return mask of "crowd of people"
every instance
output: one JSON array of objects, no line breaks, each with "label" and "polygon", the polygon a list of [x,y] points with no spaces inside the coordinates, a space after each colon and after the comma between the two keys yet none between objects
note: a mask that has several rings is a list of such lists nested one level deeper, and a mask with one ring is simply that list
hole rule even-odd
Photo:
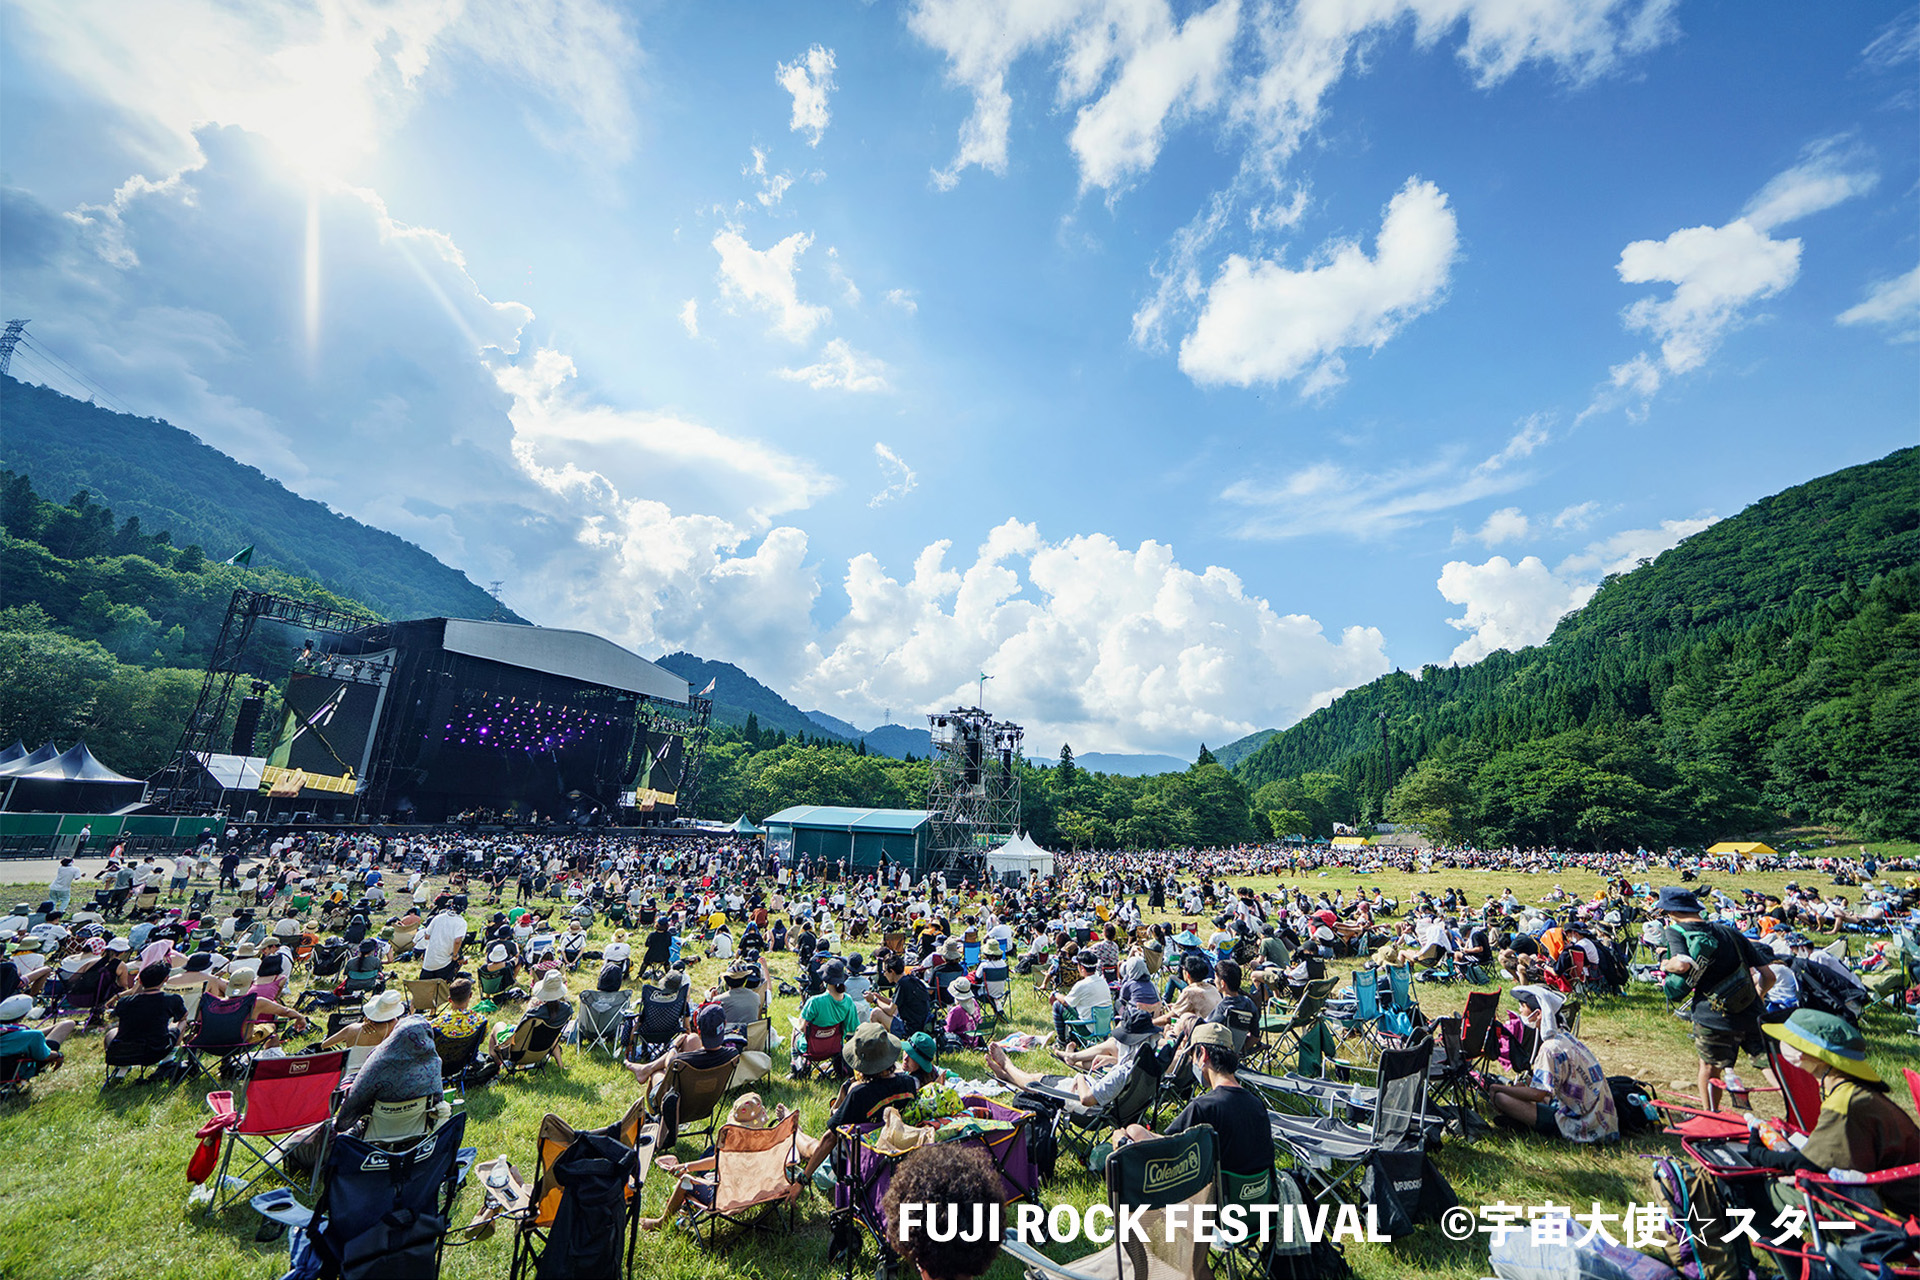
[{"label": "crowd of people", "polygon": [[[1829,1104],[1795,1156],[1804,1165],[1869,1172],[1920,1161],[1920,1134],[1862,1054],[1859,1011],[1909,982],[1897,941],[1920,907],[1920,884],[1904,865],[1874,866],[1828,853],[1762,856],[1493,850],[1332,850],[1302,846],[1058,855],[1053,876],[997,885],[897,866],[783,865],[756,840],[731,836],[429,832],[401,836],[298,834],[163,857],[114,857],[87,878],[65,858],[42,901],[0,918],[0,1053],[20,1079],[57,1068],[81,1026],[104,1025],[109,1073],[157,1064],[173,1054],[197,1011],[241,1003],[254,1056],[346,1050],[355,1081],[336,1125],[349,1132],[376,1102],[416,1096],[449,1045],[478,1040],[495,1070],[535,1053],[562,1063],[587,991],[637,996],[619,1042],[628,1071],[657,1114],[675,1069],[705,1071],[747,1060],[750,1027],[771,1021],[776,996],[798,997],[787,1064],[796,1077],[822,1071],[838,1089],[825,1127],[795,1139],[802,1165],[793,1196],[822,1173],[845,1127],[882,1122],[891,1110],[922,1124],[953,1114],[955,1077],[939,1063],[957,1050],[983,1050],[983,1078],[1018,1094],[1051,1089],[1082,1112],[1109,1104],[1145,1059],[1195,1082],[1164,1134],[1205,1123],[1222,1135],[1222,1167],[1246,1174],[1275,1162],[1262,1099],[1239,1081],[1248,1035],[1349,961],[1357,983],[1383,981],[1390,968],[1509,986],[1515,1008],[1511,1078],[1482,1081],[1487,1115],[1557,1141],[1592,1145],[1620,1137],[1624,1119],[1605,1067],[1568,1018],[1570,999],[1647,984],[1692,1021],[1701,1105],[1720,1105],[1741,1052],[1763,1057],[1770,1043],[1829,1087]],[[1039,1042],[1054,1070],[1034,1071],[994,1038],[1016,980],[1045,991],[1052,1031]],[[1458,870],[1504,870],[1548,880],[1579,870],[1602,877],[1598,891],[1467,895],[1447,878]],[[1334,868],[1431,876],[1405,899],[1315,884]],[[657,1162],[683,1175],[655,1227],[711,1189],[711,1156]],[[729,1114],[747,1126],[778,1123],[785,1115],[746,1093]],[[1737,887],[1746,871],[1800,872],[1779,894]],[[410,1011],[405,982],[445,983],[432,1008]],[[1114,1133],[1111,1146],[1154,1136],[1137,1122]],[[711,960],[718,975],[702,992],[688,971]],[[324,1032],[315,1026],[326,1011],[354,1013]],[[1793,1163],[1755,1138],[1771,1164]],[[1278,876],[1274,888],[1234,882]]]}]

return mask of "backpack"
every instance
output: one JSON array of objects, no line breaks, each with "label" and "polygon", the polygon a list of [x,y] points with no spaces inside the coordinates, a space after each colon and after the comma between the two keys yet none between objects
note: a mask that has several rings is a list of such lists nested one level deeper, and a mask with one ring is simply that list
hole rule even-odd
[{"label": "backpack", "polygon": [[563,1193],[550,1231],[533,1273],[537,1280],[620,1280],[623,1273],[627,1192],[637,1172],[638,1151],[605,1133],[579,1133],[551,1167],[550,1174]]},{"label": "backpack", "polygon": [[1653,1132],[1658,1126],[1643,1106],[1630,1100],[1634,1094],[1648,1100],[1656,1096],[1653,1086],[1625,1075],[1607,1076],[1607,1082],[1613,1097],[1621,1135],[1625,1136]]}]

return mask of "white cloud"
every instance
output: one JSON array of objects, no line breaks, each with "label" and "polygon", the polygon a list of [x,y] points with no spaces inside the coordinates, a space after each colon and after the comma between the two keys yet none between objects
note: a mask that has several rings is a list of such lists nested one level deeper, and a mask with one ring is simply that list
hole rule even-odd
[{"label": "white cloud", "polygon": [[696,298],[689,297],[683,304],[678,313],[678,319],[690,337],[699,338],[698,302]]},{"label": "white cloud", "polygon": [[1506,507],[1490,513],[1479,530],[1470,534],[1463,533],[1456,537],[1456,542],[1470,540],[1478,541],[1489,547],[1526,537],[1531,530],[1531,520],[1517,507]]},{"label": "white cloud", "polygon": [[872,496],[868,504],[869,508],[876,508],[906,495],[917,487],[917,474],[888,446],[881,442],[875,442],[874,449],[876,460],[886,481],[885,486]]},{"label": "white cloud", "polygon": [[1526,419],[1502,449],[1472,464],[1460,449],[1450,449],[1423,463],[1406,463],[1378,472],[1360,472],[1332,462],[1311,463],[1277,480],[1243,478],[1226,487],[1221,498],[1250,512],[1233,530],[1242,538],[1269,539],[1335,534],[1364,539],[1376,538],[1415,525],[1447,510],[1524,487],[1533,477],[1511,465],[1526,458],[1549,438],[1546,424],[1538,417]]},{"label": "white cloud", "polygon": [[836,64],[833,52],[817,44],[810,47],[795,63],[777,63],[776,82],[793,97],[790,131],[809,134],[809,145],[817,147],[830,121],[828,96],[835,87],[833,76]]},{"label": "white cloud", "polygon": [[798,257],[813,243],[812,234],[795,232],[764,251],[754,249],[737,230],[729,228],[716,235],[711,243],[720,257],[720,279],[723,295],[743,301],[773,318],[774,331],[794,342],[802,342],[831,317],[830,308],[803,303],[799,298],[795,275]]},{"label": "white cloud", "polygon": [[1460,560],[1446,563],[1438,580],[1438,589],[1449,603],[1466,606],[1462,617],[1447,619],[1450,626],[1472,633],[1449,655],[1451,664],[1471,663],[1499,649],[1519,649],[1545,640],[1561,616],[1583,605],[1597,587],[1596,582],[1567,582],[1549,570],[1537,556],[1528,556],[1514,564],[1502,556],[1495,556],[1478,566]]},{"label": "white cloud", "polygon": [[829,276],[841,289],[843,298],[849,306],[858,307],[862,299],[862,294],[856,283],[844,269],[837,248],[830,246],[827,250],[828,270]]},{"label": "white cloud", "polygon": [[750,176],[760,180],[760,189],[755,193],[757,201],[764,207],[770,208],[780,203],[786,191],[793,185],[794,179],[789,173],[783,172],[776,174],[769,172],[767,154],[760,148],[754,147],[750,149],[753,164],[743,171],[743,176]]},{"label": "white cloud", "polygon": [[618,163],[631,152],[636,123],[628,92],[641,52],[617,9],[598,0],[530,0],[516,5],[338,0],[323,6],[268,0],[238,6],[207,0],[153,0],[132,7],[109,0],[63,0],[15,6],[23,44],[130,117],[135,126],[124,138],[164,173],[198,164],[195,131],[208,124],[240,126],[270,141],[287,161],[316,178],[340,178],[371,154],[418,96],[434,63],[466,57],[560,109],[554,120],[529,119],[542,141]]},{"label": "white cloud", "polygon": [[1459,249],[1456,221],[1445,196],[1434,184],[1411,179],[1387,205],[1372,258],[1354,241],[1328,243],[1306,266],[1294,271],[1272,261],[1253,262],[1234,254],[1206,291],[1199,319],[1180,347],[1179,366],[1198,383],[1246,386],[1302,379],[1302,394],[1320,393],[1345,380],[1345,364],[1339,352],[1350,347],[1377,350],[1408,322],[1439,304]]},{"label": "white cloud", "polygon": [[1862,301],[1839,315],[1836,322],[1845,325],[1871,324],[1886,329],[1891,340],[1898,342],[1920,341],[1920,265],[1904,275],[1872,284]]},{"label": "white cloud", "polygon": [[1567,506],[1552,518],[1551,525],[1554,530],[1583,530],[1589,526],[1600,509],[1600,504],[1594,500]]},{"label": "white cloud", "polygon": [[820,360],[810,365],[797,368],[783,368],[777,372],[784,379],[803,383],[815,390],[839,390],[851,392],[882,392],[890,390],[887,380],[888,366],[878,358],[862,353],[851,347],[844,339],[834,338],[826,343]]},{"label": "white cloud", "polygon": [[911,314],[917,313],[918,304],[913,291],[902,288],[896,288],[888,291],[885,295],[886,301]]},{"label": "white cloud", "polygon": [[1168,119],[1211,108],[1221,95],[1221,81],[1240,22],[1239,0],[1219,0],[1210,8],[1194,14],[1176,31],[1164,10],[1152,10],[1156,19],[1121,66],[1106,94],[1080,110],[1068,142],[1080,165],[1082,190],[1097,186],[1111,191],[1152,168],[1162,147]]},{"label": "white cloud", "polygon": [[1798,279],[1802,243],[1798,238],[1775,239],[1771,231],[1785,224],[1825,210],[1874,188],[1878,175],[1860,168],[1858,156],[1832,138],[1810,145],[1802,161],[1772,178],[1747,204],[1741,216],[1724,225],[1682,228],[1661,240],[1636,240],[1623,249],[1616,271],[1624,284],[1674,284],[1670,295],[1642,297],[1622,312],[1626,328],[1648,333],[1660,343],[1658,354],[1642,352],[1610,369],[1607,385],[1581,418],[1624,402],[1649,400],[1669,378],[1702,368],[1728,334],[1748,321],[1751,305],[1783,292]]},{"label": "white cloud", "polygon": [[848,614],[810,649],[797,697],[858,723],[877,718],[886,708],[928,710],[970,694],[981,670],[997,677],[989,693],[999,706],[1018,707],[1031,744],[1049,752],[1062,740],[1099,742],[1111,750],[1145,749],[1241,736],[1255,728],[1292,723],[1335,688],[1353,687],[1388,669],[1382,636],[1373,628],[1354,627],[1332,637],[1312,618],[1278,613],[1225,569],[1186,570],[1165,545],[1149,541],[1131,550],[1098,533],[1049,543],[1032,526],[1011,520],[994,529],[965,568],[948,567],[949,541],[928,545],[904,580],[894,578],[869,554],[850,560],[845,580]]},{"label": "white cloud", "polygon": [[1626,530],[1596,542],[1551,569],[1537,556],[1527,556],[1515,563],[1500,555],[1477,565],[1460,560],[1446,563],[1436,585],[1447,602],[1466,607],[1461,617],[1448,619],[1449,625],[1471,634],[1452,651],[1449,661],[1454,664],[1472,663],[1495,651],[1518,649],[1545,642],[1562,616],[1586,604],[1606,576],[1630,571],[1715,522],[1712,516],[1663,521],[1658,528]]}]

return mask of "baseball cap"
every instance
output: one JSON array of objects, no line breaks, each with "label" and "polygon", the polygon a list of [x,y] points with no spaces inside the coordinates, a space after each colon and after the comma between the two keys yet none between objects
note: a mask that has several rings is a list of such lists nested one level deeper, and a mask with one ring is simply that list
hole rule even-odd
[{"label": "baseball cap", "polygon": [[725,1012],[718,1004],[703,1005],[696,1018],[696,1027],[704,1045],[708,1047],[718,1047],[724,1038],[725,1022]]},{"label": "baseball cap", "polygon": [[1195,1046],[1203,1046],[1213,1049],[1226,1049],[1231,1051],[1234,1047],[1231,1031],[1224,1023],[1205,1022],[1198,1025],[1191,1034],[1190,1043]]}]

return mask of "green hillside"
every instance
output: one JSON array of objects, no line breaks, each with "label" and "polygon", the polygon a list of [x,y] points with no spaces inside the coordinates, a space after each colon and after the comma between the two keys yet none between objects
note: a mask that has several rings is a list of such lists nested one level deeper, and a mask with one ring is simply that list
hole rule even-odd
[{"label": "green hillside", "polygon": [[1247,735],[1211,752],[1216,762],[1231,768],[1251,755],[1280,731],[1272,729],[1266,729]]},{"label": "green hillside", "polygon": [[[1631,573],[1608,579],[1584,608],[1564,618],[1546,644],[1461,667],[1395,673],[1352,691],[1269,740],[1236,767],[1262,810],[1305,816],[1316,825],[1342,818],[1413,820],[1453,838],[1520,843],[1702,838],[1794,820],[1836,824],[1866,835],[1911,835],[1920,824],[1920,447],[1789,489],[1709,528]],[[1391,762],[1381,744],[1380,714],[1386,715]]]},{"label": "green hillside", "polygon": [[61,500],[81,491],[149,530],[171,532],[173,545],[199,544],[211,559],[223,560],[249,544],[255,547],[252,563],[319,582],[333,592],[367,602],[384,615],[399,618],[442,616],[489,618],[499,606],[487,592],[416,545],[292,493],[275,480],[205,444],[186,431],[165,422],[116,413],[10,377],[0,380],[0,468],[27,475],[41,495]]},{"label": "green hillside", "polygon": [[696,692],[713,680],[714,721],[743,727],[751,714],[760,730],[831,741],[846,737],[833,731],[733,664],[708,660],[686,652],[676,652],[656,659],[658,665],[687,680]]}]

